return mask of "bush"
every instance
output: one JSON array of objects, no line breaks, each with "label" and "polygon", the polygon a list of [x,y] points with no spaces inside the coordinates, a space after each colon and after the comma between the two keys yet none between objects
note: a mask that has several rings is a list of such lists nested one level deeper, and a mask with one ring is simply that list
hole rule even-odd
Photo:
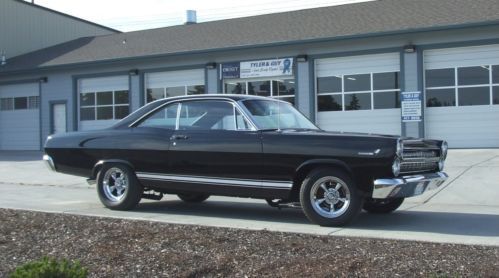
[{"label": "bush", "polygon": [[88,276],[88,270],[81,266],[79,262],[70,262],[65,259],[58,261],[54,259],[46,257],[44,257],[41,259],[36,261],[30,262],[16,268],[10,275],[11,278],[84,278]]}]

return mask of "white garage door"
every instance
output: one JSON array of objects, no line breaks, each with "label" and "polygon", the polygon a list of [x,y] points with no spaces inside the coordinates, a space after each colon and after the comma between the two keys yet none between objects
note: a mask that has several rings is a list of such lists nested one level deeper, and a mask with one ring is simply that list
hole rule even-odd
[{"label": "white garage door", "polygon": [[326,130],[356,132],[362,132],[400,135],[401,131],[400,108],[400,73],[400,62],[399,53],[380,54],[322,59],[317,60],[315,65],[316,83],[317,122],[320,127]]},{"label": "white garage door", "polygon": [[426,109],[425,116],[426,137],[431,138],[438,138],[447,140],[450,147],[457,148],[499,147],[499,45],[484,46],[431,50],[424,52],[425,81]]},{"label": "white garage door", "polygon": [[39,85],[36,83],[24,84],[0,86],[0,150],[40,150],[39,109]]},{"label": "white garage door", "polygon": [[189,70],[185,70],[161,72],[147,73],[145,77],[145,85],[146,91],[145,102],[147,103],[159,99],[176,96],[196,94],[204,94],[205,90],[205,73],[204,69],[193,69]]},{"label": "white garage door", "polygon": [[79,130],[87,130],[107,128],[129,114],[129,81],[128,76],[119,76],[96,78],[88,78],[78,80],[78,91],[79,99],[78,101],[79,109],[78,113],[79,117]]}]

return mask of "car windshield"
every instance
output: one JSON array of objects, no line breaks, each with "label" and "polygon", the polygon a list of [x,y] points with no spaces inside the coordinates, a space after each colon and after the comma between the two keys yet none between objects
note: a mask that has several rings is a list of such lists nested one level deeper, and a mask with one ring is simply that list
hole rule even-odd
[{"label": "car windshield", "polygon": [[242,103],[249,112],[255,123],[259,129],[267,130],[290,129],[295,129],[318,130],[318,128],[304,116],[294,108],[291,104],[280,101],[264,100],[244,100]]}]

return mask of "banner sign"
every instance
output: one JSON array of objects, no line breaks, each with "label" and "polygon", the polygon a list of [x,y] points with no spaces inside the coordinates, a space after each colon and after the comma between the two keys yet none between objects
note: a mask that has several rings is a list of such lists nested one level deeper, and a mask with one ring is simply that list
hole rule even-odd
[{"label": "banner sign", "polygon": [[421,92],[401,92],[401,98],[402,122],[420,122],[422,119],[422,96]]},{"label": "banner sign", "polygon": [[293,58],[283,58],[281,59],[274,59],[251,61],[236,63],[230,63],[222,64],[222,78],[253,78],[264,77],[285,76],[289,76],[293,75]]}]

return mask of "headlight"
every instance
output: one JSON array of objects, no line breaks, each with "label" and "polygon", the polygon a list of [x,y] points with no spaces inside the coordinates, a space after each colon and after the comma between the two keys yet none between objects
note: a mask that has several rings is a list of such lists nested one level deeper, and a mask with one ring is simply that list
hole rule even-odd
[{"label": "headlight", "polygon": [[446,159],[448,151],[448,143],[445,141],[443,141],[441,147],[441,157],[444,161]]},{"label": "headlight", "polygon": [[396,154],[399,158],[403,158],[403,141],[400,139],[398,139],[397,142],[396,150]]},{"label": "headlight", "polygon": [[399,158],[396,158],[393,163],[392,166],[392,171],[395,177],[399,176],[400,172],[401,163]]}]

